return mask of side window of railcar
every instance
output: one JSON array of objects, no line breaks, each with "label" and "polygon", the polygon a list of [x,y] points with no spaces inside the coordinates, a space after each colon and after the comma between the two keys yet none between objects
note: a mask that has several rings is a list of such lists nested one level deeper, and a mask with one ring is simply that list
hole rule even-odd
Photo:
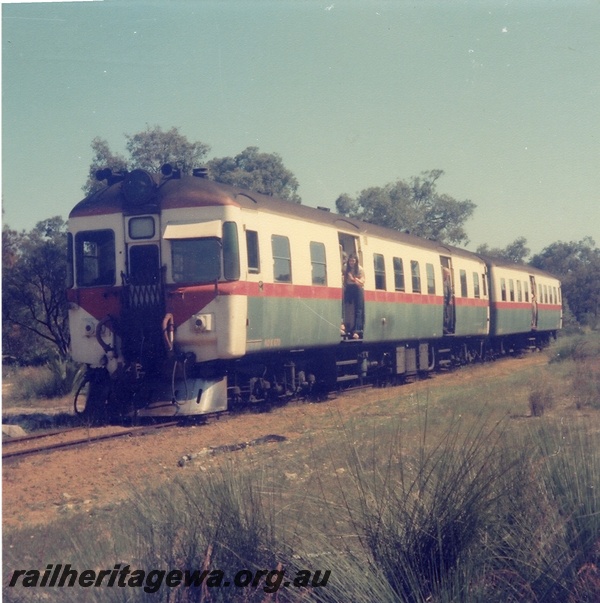
[{"label": "side window of railcar", "polygon": [[258,239],[258,235],[257,231],[247,230],[246,233],[246,240],[248,264],[248,272],[254,274],[260,273],[260,259]]},{"label": "side window of railcar", "polygon": [[435,280],[435,273],[433,264],[427,262],[426,266],[427,286],[427,293],[430,295],[434,295],[436,291]]},{"label": "side window of railcar", "polygon": [[237,226],[235,222],[228,221],[223,223],[222,239],[223,251],[223,270],[225,279],[230,281],[240,279],[239,246]]},{"label": "side window of railcar", "polygon": [[479,279],[479,275],[477,272],[473,272],[474,297],[476,298],[480,298],[480,290]]},{"label": "side window of railcar", "polygon": [[386,290],[386,282],[385,265],[384,256],[381,254],[373,254],[374,265],[375,285],[376,290]]},{"label": "side window of railcar", "polygon": [[468,295],[467,282],[467,277],[466,270],[461,269],[459,272],[460,279],[461,297],[467,297]]},{"label": "side window of railcar", "polygon": [[515,300],[515,294],[514,283],[513,279],[509,279],[509,289],[510,301],[514,302]]},{"label": "side window of railcar", "polygon": [[172,269],[174,282],[195,282],[206,283],[218,280],[221,274],[221,244],[217,238],[213,237],[191,239],[175,239],[171,241]]},{"label": "side window of railcar", "polygon": [[487,298],[487,278],[485,273],[481,275],[482,277],[482,287],[483,297],[486,298]]},{"label": "side window of railcar", "polygon": [[327,280],[326,259],[325,244],[318,242],[310,242],[311,269],[312,285],[327,285]]},{"label": "side window of railcar", "polygon": [[529,302],[529,290],[528,283],[527,281],[523,281],[524,293],[524,298],[525,302]]},{"label": "side window of railcar", "polygon": [[501,291],[501,300],[506,302],[507,298],[506,285],[506,280],[503,278],[500,279]]},{"label": "side window of railcar", "polygon": [[78,286],[106,286],[115,284],[115,236],[113,230],[99,230],[95,231],[86,231],[77,233],[75,237],[76,271]]},{"label": "side window of railcar", "polygon": [[393,257],[394,279],[395,291],[405,291],[405,285],[404,274],[403,261],[401,258]]},{"label": "side window of railcar", "polygon": [[517,292],[517,300],[518,302],[522,302],[522,288],[521,281],[517,280],[516,282]]},{"label": "side window of railcar", "polygon": [[411,265],[412,289],[413,293],[421,293],[421,280],[419,262],[412,260]]},{"label": "side window of railcar", "polygon": [[272,249],[274,265],[274,280],[277,282],[284,282],[288,283],[292,281],[290,244],[288,237],[277,235],[273,235],[271,239],[272,243]]}]

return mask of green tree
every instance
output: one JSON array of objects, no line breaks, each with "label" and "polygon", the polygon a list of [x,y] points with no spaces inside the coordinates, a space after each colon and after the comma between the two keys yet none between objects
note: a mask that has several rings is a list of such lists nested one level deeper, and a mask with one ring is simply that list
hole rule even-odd
[{"label": "green tree", "polygon": [[600,309],[600,251],[591,237],[586,237],[579,241],[564,242],[560,241],[552,244],[533,256],[531,264],[536,267],[551,272],[561,279],[563,296],[567,301],[570,309],[580,323],[598,325]]},{"label": "green tree", "polygon": [[521,264],[525,262],[530,253],[530,250],[527,246],[527,240],[523,237],[519,237],[504,248],[491,248],[486,244],[482,244],[476,249],[476,253],[485,256],[502,259],[517,264]]},{"label": "green tree", "polygon": [[[150,172],[158,172],[163,165],[168,163],[180,169],[183,174],[190,174],[195,167],[199,167],[203,164],[210,149],[209,145],[201,142],[191,142],[174,127],[164,132],[158,125],[135,134],[125,134],[128,157],[113,153],[107,141],[98,137],[94,138],[91,144],[94,155],[89,170],[87,181],[82,188],[85,193],[89,194],[105,186],[96,180],[96,171],[108,167],[114,172],[130,171],[134,169],[144,169]],[[209,176],[214,180],[299,203],[301,200],[297,192],[299,184],[292,172],[285,167],[279,155],[260,152],[257,147],[249,147],[234,157],[213,158],[208,163]]]},{"label": "green tree", "polygon": [[371,223],[389,227],[397,230],[404,231],[426,238],[454,244],[465,244],[469,241],[463,224],[472,215],[476,205],[469,200],[459,201],[448,195],[437,192],[437,181],[445,173],[441,170],[424,171],[420,176],[413,177],[408,181],[398,180],[381,187],[373,187],[362,190],[356,198],[343,193],[336,201],[336,208],[339,213]]},{"label": "green tree", "polygon": [[236,156],[211,159],[208,163],[209,177],[220,182],[255,191],[261,193],[276,196],[289,201],[300,203],[301,199],[297,193],[299,184],[293,173],[284,166],[281,158],[278,154],[261,153],[257,147],[248,147]]},{"label": "green tree", "polygon": [[[65,285],[67,272],[66,241],[66,223],[61,217],[54,217],[40,222],[29,232],[16,233],[5,226],[3,230],[3,250],[7,255],[3,255],[2,296],[3,331],[7,339],[3,343],[3,351],[29,360],[54,351],[62,360],[68,357],[69,339]],[[23,349],[23,343],[28,343],[28,348]],[[36,341],[32,348],[31,341]]]},{"label": "green tree", "polygon": [[191,142],[174,127],[167,131],[163,131],[158,125],[135,134],[125,134],[128,157],[112,152],[107,141],[98,137],[94,138],[91,144],[94,154],[87,181],[82,188],[87,195],[105,186],[96,180],[96,173],[99,169],[110,168],[113,172],[128,171],[135,169],[143,169],[153,172],[158,172],[163,165],[168,163],[180,169],[183,174],[190,174],[194,168],[202,165],[210,148],[207,144],[200,142]]},{"label": "green tree", "polygon": [[201,142],[191,142],[179,132],[179,128],[173,127],[167,131],[163,131],[158,125],[152,128],[147,127],[145,131],[130,135],[125,135],[127,139],[126,149],[129,153],[131,169],[138,168],[158,173],[162,165],[169,163],[180,169],[183,174],[191,174],[194,167],[201,166],[211,146]]},{"label": "green tree", "polygon": [[96,177],[96,172],[105,168],[109,168],[114,172],[126,171],[129,166],[127,159],[123,156],[118,154],[113,154],[106,140],[97,137],[92,140],[91,146],[94,153],[93,159],[89,169],[88,180],[82,188],[86,195],[96,191],[105,186],[103,182],[98,181]]}]

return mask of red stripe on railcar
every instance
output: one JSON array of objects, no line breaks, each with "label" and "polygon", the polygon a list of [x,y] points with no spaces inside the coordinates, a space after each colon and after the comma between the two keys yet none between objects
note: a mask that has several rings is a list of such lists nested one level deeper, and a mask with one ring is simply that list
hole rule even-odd
[{"label": "red stripe on railcar", "polygon": [[119,316],[121,305],[120,299],[121,295],[121,287],[101,288],[91,288],[71,289],[67,290],[67,301],[78,305],[95,318],[100,320],[109,314],[113,316]]},{"label": "red stripe on railcar", "polygon": [[489,304],[489,300],[480,298],[470,298],[457,297],[455,300],[455,305],[458,306],[476,307],[483,308],[487,308]]},{"label": "red stripe on railcar", "polygon": [[[515,302],[501,301],[497,301],[490,304],[492,308],[504,310],[530,310],[532,306],[532,302]],[[537,305],[538,310],[561,310],[563,306],[554,304],[547,304],[538,302]]]}]

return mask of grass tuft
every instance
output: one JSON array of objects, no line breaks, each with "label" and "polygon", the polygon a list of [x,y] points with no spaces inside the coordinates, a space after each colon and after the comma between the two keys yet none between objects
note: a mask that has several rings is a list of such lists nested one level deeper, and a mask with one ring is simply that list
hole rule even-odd
[{"label": "grass tuft", "polygon": [[554,391],[552,385],[546,381],[539,378],[535,380],[534,384],[531,388],[528,398],[531,417],[541,417],[545,411],[550,409],[554,404]]}]

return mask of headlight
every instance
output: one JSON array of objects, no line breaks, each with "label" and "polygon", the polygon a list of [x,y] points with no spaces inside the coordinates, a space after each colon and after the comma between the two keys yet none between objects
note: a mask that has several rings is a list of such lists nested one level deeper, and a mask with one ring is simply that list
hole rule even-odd
[{"label": "headlight", "polygon": [[96,322],[90,319],[89,319],[84,322],[83,328],[84,330],[84,336],[89,337],[95,337],[96,333]]},{"label": "headlight", "polygon": [[193,327],[195,332],[209,332],[213,331],[214,319],[213,314],[198,314],[193,317]]}]

